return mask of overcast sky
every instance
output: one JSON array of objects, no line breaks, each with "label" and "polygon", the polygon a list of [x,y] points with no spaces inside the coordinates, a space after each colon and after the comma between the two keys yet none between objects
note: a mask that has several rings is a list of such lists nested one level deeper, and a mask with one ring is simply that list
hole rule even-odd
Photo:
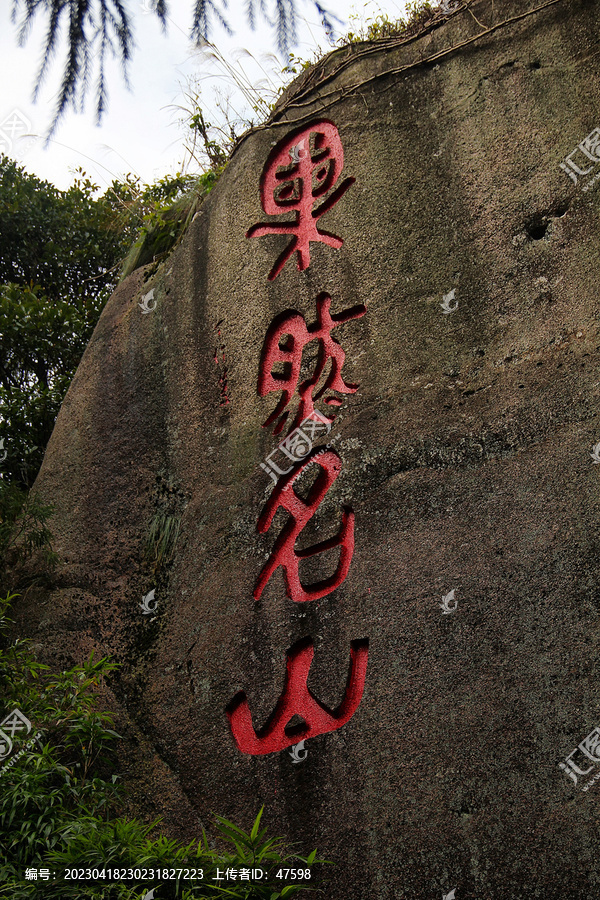
[{"label": "overcast sky", "polygon": [[[126,89],[119,60],[107,59],[108,108],[99,127],[95,123],[94,89],[88,91],[84,113],[68,110],[46,149],[43,141],[51,123],[60,84],[66,45],[62,40],[35,104],[32,99],[47,20],[39,15],[23,47],[17,46],[19,16],[15,25],[10,21],[11,0],[0,0],[0,149],[23,164],[26,170],[64,189],[74,181],[73,170],[81,166],[102,189],[115,178],[131,172],[147,183],[180,170],[187,162],[187,171],[199,171],[183,147],[189,130],[181,123],[184,113],[175,107],[189,105],[186,95],[194,83],[200,84],[202,105],[209,122],[217,122],[216,88],[223,98],[229,93],[234,112],[249,114],[231,76],[227,78],[216,63],[194,49],[188,37],[194,0],[168,0],[169,12],[167,35],[163,34],[157,17],[148,9],[153,0],[125,0],[132,19],[136,47],[128,70],[131,90]],[[231,39],[216,23],[210,37],[229,63],[238,66],[239,71],[266,96],[280,81],[284,60],[277,57],[273,33],[265,23],[252,32],[245,19],[243,0],[229,0],[229,19],[236,32]],[[375,17],[380,10],[395,20],[404,10],[404,0],[372,0],[365,4],[348,0],[330,0],[324,4],[343,20],[339,33],[349,31],[348,17],[354,13],[362,19]],[[299,30],[300,44],[292,50],[300,58],[312,58],[318,46],[327,49],[329,45],[311,0],[296,0],[303,17]],[[96,73],[94,69],[91,82],[93,89]],[[255,63],[244,51],[254,54]]]}]

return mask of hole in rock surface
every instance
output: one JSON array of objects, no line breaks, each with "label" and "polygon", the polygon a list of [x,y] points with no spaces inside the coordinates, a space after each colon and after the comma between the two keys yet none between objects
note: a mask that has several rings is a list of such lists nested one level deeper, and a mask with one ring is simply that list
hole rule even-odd
[{"label": "hole in rock surface", "polygon": [[540,222],[539,220],[536,222],[532,222],[527,225],[526,228],[528,236],[533,240],[541,240],[546,234],[549,222]]},{"label": "hole in rock surface", "polygon": [[553,215],[556,217],[560,218],[564,216],[568,210],[570,205],[570,199],[566,199],[559,202],[555,208]]}]

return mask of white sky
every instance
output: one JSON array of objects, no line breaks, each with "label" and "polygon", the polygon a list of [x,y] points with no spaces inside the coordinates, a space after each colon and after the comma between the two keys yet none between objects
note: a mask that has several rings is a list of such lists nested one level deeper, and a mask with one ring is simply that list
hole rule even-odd
[{"label": "white sky", "polygon": [[[10,18],[11,0],[0,0],[0,150],[19,161],[28,171],[64,190],[74,181],[73,171],[80,166],[103,189],[114,179],[130,172],[150,184],[157,178],[180,171],[187,160],[187,171],[196,172],[198,167],[185,152],[184,143],[189,130],[181,122],[185,114],[175,106],[185,106],[190,82],[200,78],[205,119],[216,124],[215,87],[223,94],[229,94],[235,111],[248,114],[231,78],[214,78],[216,63],[199,54],[188,39],[194,0],[168,0],[169,14],[167,34],[163,35],[157,16],[148,10],[153,0],[124,0],[132,21],[135,46],[128,69],[131,92],[126,89],[119,60],[107,58],[108,103],[99,128],[95,121],[95,80],[97,72],[93,69],[83,114],[69,107],[46,150],[43,145],[51,122],[60,85],[66,45],[62,39],[34,105],[32,98],[44,42],[46,18],[39,14],[23,47],[18,47],[17,36],[21,15],[13,25]],[[229,62],[242,67],[250,81],[264,92],[265,70],[275,83],[285,61],[277,58],[274,35],[265,23],[252,33],[246,21],[244,0],[229,0],[226,17],[236,33],[230,39],[216,22],[210,38]],[[349,31],[348,16],[357,13],[361,19],[374,18],[381,10],[394,20],[404,11],[405,0],[327,0],[322,4],[345,22],[338,32]],[[299,45],[291,51],[303,59],[312,58],[318,45],[327,50],[328,43],[311,0],[297,0],[297,7],[303,18],[299,25]],[[243,51],[249,51],[258,60],[254,63]],[[61,34],[68,23],[65,16]]]}]

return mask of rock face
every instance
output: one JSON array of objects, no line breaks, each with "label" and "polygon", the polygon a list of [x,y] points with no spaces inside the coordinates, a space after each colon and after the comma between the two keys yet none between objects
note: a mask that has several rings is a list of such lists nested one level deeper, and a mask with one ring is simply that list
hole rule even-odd
[{"label": "rock face", "polygon": [[[173,255],[161,266],[137,271],[118,288],[103,314],[61,410],[36,488],[58,507],[52,526],[63,562],[55,591],[18,609],[21,625],[56,661],[76,663],[94,649],[124,663],[112,700],[124,740],[121,763],[141,811],[162,814],[172,833],[192,840],[214,811],[247,826],[263,803],[268,827],[337,863],[314,873],[334,900],[422,899],[456,891],[456,898],[584,898],[600,890],[593,777],[600,769],[595,729],[599,722],[598,535],[600,531],[599,312],[596,272],[599,260],[600,114],[599,0],[483,0],[436,18],[423,35],[338,50],[288,91],[269,124],[246,137]],[[275,485],[262,463],[313,408],[332,423],[313,415],[314,449],[270,456],[284,473]],[[154,571],[143,551],[152,526],[163,538],[180,523],[175,551]],[[291,413],[280,432],[269,418],[288,389]],[[156,610],[145,615],[139,603],[154,588]],[[273,232],[272,224],[296,222],[299,228]]]}]

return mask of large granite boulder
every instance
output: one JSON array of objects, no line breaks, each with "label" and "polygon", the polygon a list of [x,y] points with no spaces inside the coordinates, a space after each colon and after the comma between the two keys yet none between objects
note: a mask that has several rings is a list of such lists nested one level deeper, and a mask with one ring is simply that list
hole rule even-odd
[{"label": "large granite boulder", "polygon": [[[600,135],[599,0],[484,0],[447,5],[420,35],[338,49],[286,91],[269,124],[246,136],[169,260],[129,275],[105,308],[60,413],[36,487],[58,509],[52,524],[62,561],[54,592],[25,598],[17,610],[21,631],[34,637],[46,659],[75,664],[93,649],[124,664],[111,697],[125,739],[120,760],[138,812],[163,815],[172,834],[192,840],[214,811],[247,826],[264,803],[269,827],[338,864],[314,873],[333,900],[421,900],[456,891],[456,899],[592,897],[600,891],[595,773],[600,773],[598,573],[600,524],[599,309],[598,302]],[[307,417],[310,442],[295,431],[286,454],[277,446]],[[154,554],[144,553],[152,531]]]}]

